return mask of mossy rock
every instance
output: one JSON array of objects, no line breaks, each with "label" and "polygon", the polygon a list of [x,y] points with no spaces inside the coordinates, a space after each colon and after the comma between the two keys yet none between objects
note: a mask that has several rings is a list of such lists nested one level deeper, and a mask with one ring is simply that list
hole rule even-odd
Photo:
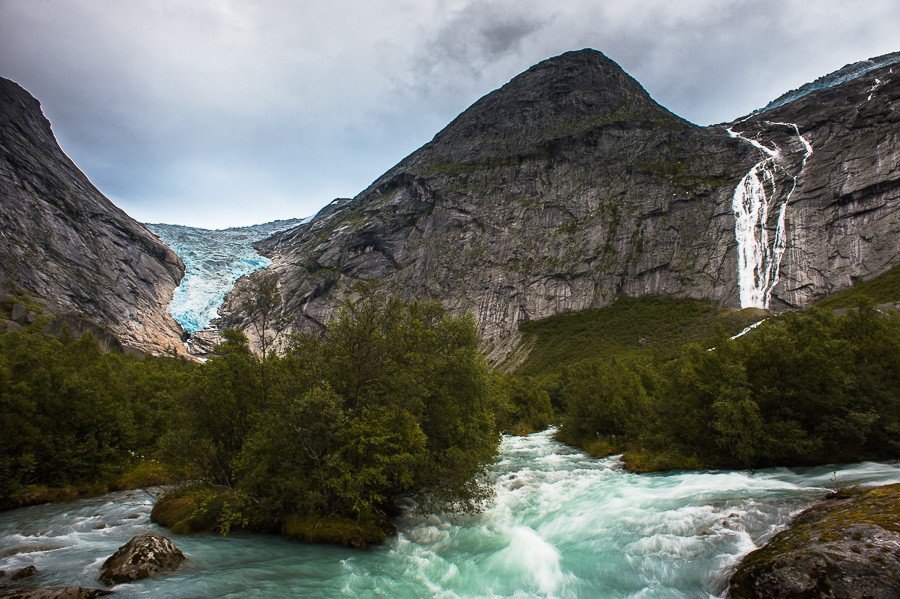
[{"label": "mossy rock", "polygon": [[284,520],[282,530],[284,535],[290,539],[297,540],[308,543],[334,544],[359,549],[364,549],[381,543],[393,532],[393,528],[388,521],[379,522],[375,518],[370,519],[356,520],[340,516],[321,517],[317,516],[290,516]]},{"label": "mossy rock", "polygon": [[169,529],[173,534],[180,535],[205,532],[218,532],[220,528],[220,518],[225,499],[225,492],[217,493],[207,488],[193,488],[185,490],[176,490],[165,494],[158,499],[151,512],[151,521]]},{"label": "mossy rock", "polygon": [[900,543],[900,483],[867,490],[842,491],[800,514],[788,529],[778,534],[765,546],[747,555],[742,561],[730,583],[730,596],[734,599],[775,599],[793,597],[856,597],[891,598],[900,596],[900,553],[895,549]]}]

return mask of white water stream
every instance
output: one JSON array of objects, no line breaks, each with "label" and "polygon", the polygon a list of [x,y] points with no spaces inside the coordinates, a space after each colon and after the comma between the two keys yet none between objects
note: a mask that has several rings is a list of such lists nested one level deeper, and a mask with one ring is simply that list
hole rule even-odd
[{"label": "white water stream", "polygon": [[[305,545],[270,536],[253,535],[172,537],[190,560],[173,575],[116,587],[116,597],[196,598],[201,597],[442,597],[690,598],[722,596],[735,563],[786,524],[792,515],[826,494],[832,486],[832,468],[746,472],[688,472],[640,476],[623,471],[617,458],[596,460],[554,441],[550,430],[527,437],[505,437],[492,475],[497,496],[482,514],[464,517],[406,515],[398,523],[398,534],[377,550],[357,551],[338,547]],[[134,535],[152,530],[169,535],[148,521],[153,498],[139,491],[0,513],[0,569],[9,572],[32,563],[42,572],[28,584],[100,586],[96,579],[101,562]],[[883,484],[900,481],[900,464],[863,463],[835,468],[841,483]]]},{"label": "white water stream", "polygon": [[[808,158],[813,152],[812,146],[800,133],[796,124],[790,123],[771,122],[766,124],[793,128],[794,132],[804,149],[804,156],[795,174],[791,176],[792,184],[784,197],[780,199],[776,181],[779,168],[786,173],[782,153],[778,147],[769,147],[752,138],[746,137],[728,128],[729,135],[746,141],[762,152],[765,157],[755,164],[735,188],[732,201],[735,218],[735,235],[738,246],[738,277],[741,307],[769,308],[772,292],[779,279],[781,260],[787,244],[786,216],[789,203]],[[771,242],[769,238],[769,216],[771,208],[777,210],[776,222]]]}]

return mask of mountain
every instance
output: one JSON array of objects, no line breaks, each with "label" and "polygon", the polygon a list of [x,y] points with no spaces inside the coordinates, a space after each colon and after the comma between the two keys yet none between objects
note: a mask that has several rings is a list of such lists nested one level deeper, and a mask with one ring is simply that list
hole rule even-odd
[{"label": "mountain", "polygon": [[[876,69],[846,83],[804,96],[798,101],[724,125],[699,128],[658,105],[639,84],[600,52],[582,49],[541,62],[472,105],[429,142],[395,166],[352,200],[337,200],[309,222],[257,244],[279,279],[284,309],[298,330],[323,326],[358,281],[378,280],[391,292],[407,298],[442,300],[454,312],[473,311],[490,357],[500,359],[518,343],[520,322],[609,304],[619,297],[664,296],[711,299],[725,306],[775,308],[798,306],[885,270],[897,258],[898,77],[887,67]],[[240,281],[223,309],[226,325],[243,325],[235,303],[254,282],[253,276]]]},{"label": "mountain", "polygon": [[185,269],[176,254],[145,228],[111,203],[61,150],[37,100],[13,81],[0,78],[0,296],[28,295],[50,313],[60,317],[77,332],[87,329],[111,333],[125,348],[159,354],[181,346],[179,327],[165,309]]}]

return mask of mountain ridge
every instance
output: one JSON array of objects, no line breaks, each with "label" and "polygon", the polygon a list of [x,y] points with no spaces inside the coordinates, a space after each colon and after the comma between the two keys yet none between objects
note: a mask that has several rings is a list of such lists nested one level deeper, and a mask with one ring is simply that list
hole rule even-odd
[{"label": "mountain ridge", "polygon": [[23,293],[39,300],[50,314],[78,313],[112,334],[126,347],[149,353],[181,351],[180,330],[165,309],[183,272],[183,264],[167,246],[106,198],[84,175],[59,146],[37,100],[17,83],[0,77],[0,263],[0,273],[6,281],[0,290],[3,295]]},{"label": "mountain ridge", "polygon": [[[858,163],[860,180],[873,189],[894,177],[854,155],[843,141],[851,140],[867,156],[879,151],[889,164],[890,145],[861,142],[895,134],[896,77],[887,78],[867,109],[854,110],[848,99],[856,101],[880,69],[762,115],[751,114],[728,125],[696,126],[658,105],[636,81],[600,52],[582,49],[540,62],[474,103],[424,145],[397,164],[351,200],[330,205],[311,222],[258,243],[279,280],[285,313],[299,330],[322,328],[358,281],[378,280],[390,292],[408,299],[441,299],[453,312],[473,311],[489,356],[498,362],[519,342],[518,323],[566,312],[609,305],[617,297],[667,296],[711,300],[727,307],[740,307],[739,257],[761,252],[766,263],[747,275],[768,277],[759,296],[776,309],[803,306],[822,295],[884,271],[894,259],[886,249],[897,239],[897,198],[890,194],[834,203],[843,183],[832,176],[848,160]],[[743,248],[736,238],[736,190],[756,168],[772,170],[776,191],[762,200]],[[239,281],[223,308],[224,325],[244,327],[235,301],[253,285],[253,277]],[[837,232],[821,244],[813,233],[839,221],[848,241]],[[808,156],[802,141],[808,132],[822,148]],[[770,127],[764,123],[775,115],[797,120]],[[760,147],[774,148],[778,161],[762,167],[768,156]],[[877,247],[858,241],[865,236],[878,238]],[[809,175],[814,172],[825,184],[813,185]],[[815,101],[823,96],[829,103],[816,110]],[[777,221],[785,205],[784,224]],[[823,124],[837,123],[833,132]]]}]

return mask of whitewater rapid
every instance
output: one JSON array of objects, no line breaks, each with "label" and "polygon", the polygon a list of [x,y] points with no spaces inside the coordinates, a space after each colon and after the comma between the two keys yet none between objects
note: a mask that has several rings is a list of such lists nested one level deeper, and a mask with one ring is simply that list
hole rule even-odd
[{"label": "whitewater rapid", "polygon": [[[722,472],[637,475],[624,472],[617,458],[596,460],[552,440],[552,430],[525,437],[504,437],[499,460],[491,471],[496,496],[483,513],[463,517],[406,515],[398,521],[398,534],[381,547],[371,551],[305,545],[270,536],[250,535],[172,537],[190,560],[174,575],[116,587],[117,597],[193,597],[496,597],[687,598],[722,596],[730,573],[740,557],[769,539],[794,514],[828,493],[834,469],[840,483],[882,484],[900,482],[900,464],[869,463],[801,471]],[[9,572],[32,563],[41,571],[33,584],[97,586],[96,577],[101,562],[131,537],[151,530],[169,535],[148,521],[153,498],[143,492],[133,492],[0,513],[0,568]]]}]

